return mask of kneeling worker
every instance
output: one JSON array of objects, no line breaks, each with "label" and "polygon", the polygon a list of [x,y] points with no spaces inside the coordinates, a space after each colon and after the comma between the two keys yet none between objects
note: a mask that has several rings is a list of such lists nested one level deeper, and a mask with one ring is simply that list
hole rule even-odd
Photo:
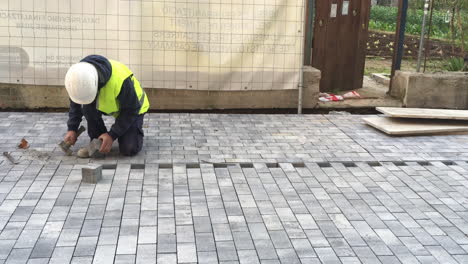
[{"label": "kneeling worker", "polygon": [[[100,153],[109,153],[113,143],[118,138],[120,153],[127,156],[134,156],[142,149],[143,141],[143,124],[144,114],[149,110],[149,101],[139,82],[125,65],[119,62],[111,60],[99,55],[90,55],[70,67],[65,78],[65,86],[70,98],[70,106],[67,133],[63,141],[73,144],[77,141],[77,131],[84,115],[87,121],[88,134],[91,139],[99,138],[102,142]],[[109,132],[107,129],[102,118],[102,114],[115,116],[115,121]],[[78,156],[82,158],[89,158],[88,148],[81,148],[78,152]]]}]

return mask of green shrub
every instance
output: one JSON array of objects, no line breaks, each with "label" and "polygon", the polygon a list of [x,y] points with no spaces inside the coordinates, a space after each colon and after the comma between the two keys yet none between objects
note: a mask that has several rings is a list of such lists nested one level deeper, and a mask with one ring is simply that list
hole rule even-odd
[{"label": "green shrub", "polygon": [[[386,31],[393,32],[396,30],[396,25],[398,13],[398,8],[385,6],[373,6],[371,9],[369,27],[372,30]],[[434,10],[433,14],[432,23],[431,38],[450,39],[450,24],[445,22],[446,10],[442,11]],[[421,34],[421,25],[423,17],[423,10],[408,10],[407,17],[406,30],[406,34],[417,35]],[[464,24],[465,32],[468,28],[468,14],[462,14],[462,20]],[[456,26],[455,31],[455,39],[460,39],[460,33]],[[468,40],[468,34],[465,33],[465,39]]]},{"label": "green shrub", "polygon": [[449,59],[448,59],[444,68],[448,71],[463,71],[464,67],[464,59],[460,57],[453,57]]}]

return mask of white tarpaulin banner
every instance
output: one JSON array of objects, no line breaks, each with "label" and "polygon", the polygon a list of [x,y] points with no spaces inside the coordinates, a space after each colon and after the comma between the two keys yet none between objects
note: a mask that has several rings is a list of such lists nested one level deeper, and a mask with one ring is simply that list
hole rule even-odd
[{"label": "white tarpaulin banner", "polygon": [[69,66],[89,54],[98,54],[126,63],[145,88],[158,88],[212,90],[250,90],[297,89],[301,61],[303,37],[302,24],[303,0],[178,0],[156,1],[134,0],[0,0],[0,82],[45,85],[63,85],[63,79]]}]

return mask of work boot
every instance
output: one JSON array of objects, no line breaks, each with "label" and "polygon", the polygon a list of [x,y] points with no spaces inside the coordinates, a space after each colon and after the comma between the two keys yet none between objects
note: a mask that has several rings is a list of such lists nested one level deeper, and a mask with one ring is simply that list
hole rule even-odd
[{"label": "work boot", "polygon": [[90,157],[88,149],[85,147],[81,148],[80,148],[77,153],[77,156],[80,158],[88,158]]}]

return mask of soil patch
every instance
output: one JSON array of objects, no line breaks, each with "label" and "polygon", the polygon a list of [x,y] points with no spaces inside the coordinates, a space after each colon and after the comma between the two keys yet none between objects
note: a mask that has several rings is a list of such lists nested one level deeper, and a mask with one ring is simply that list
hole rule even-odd
[{"label": "soil patch", "polygon": [[[394,33],[374,31],[369,31],[369,36],[367,46],[367,55],[370,56],[384,57],[389,58],[393,56],[393,53],[395,37]],[[454,47],[453,49],[450,42],[435,39],[429,41],[429,58],[446,58],[454,56],[462,56],[462,52],[460,47]],[[404,56],[407,58],[417,58],[419,46],[419,36],[405,35],[404,50]],[[464,53],[468,56],[468,51]]]}]

